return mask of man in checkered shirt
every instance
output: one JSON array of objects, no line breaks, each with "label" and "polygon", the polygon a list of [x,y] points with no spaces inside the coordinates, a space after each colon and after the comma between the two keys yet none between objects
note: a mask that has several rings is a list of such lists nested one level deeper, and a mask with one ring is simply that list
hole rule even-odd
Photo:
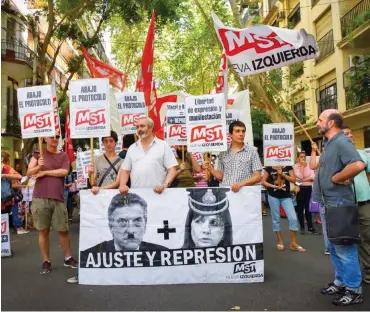
[{"label": "man in checkered shirt", "polygon": [[244,123],[240,121],[233,121],[229,127],[229,132],[231,135],[232,141],[230,146],[228,146],[228,150],[219,154],[216,169],[208,162],[204,162],[203,169],[207,169],[215,178],[221,182],[219,186],[226,187],[230,186],[233,192],[238,192],[241,187],[255,185],[261,181],[261,173],[262,167],[256,147],[250,146],[244,144],[244,140],[246,131],[246,127]]}]

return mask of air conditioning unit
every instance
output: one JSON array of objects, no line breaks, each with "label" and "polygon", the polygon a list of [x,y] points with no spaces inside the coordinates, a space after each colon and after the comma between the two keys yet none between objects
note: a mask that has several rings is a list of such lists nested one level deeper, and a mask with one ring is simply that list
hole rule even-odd
[{"label": "air conditioning unit", "polygon": [[349,63],[347,64],[349,64],[349,68],[350,68],[364,61],[365,60],[365,56],[363,55],[349,55],[348,58]]}]

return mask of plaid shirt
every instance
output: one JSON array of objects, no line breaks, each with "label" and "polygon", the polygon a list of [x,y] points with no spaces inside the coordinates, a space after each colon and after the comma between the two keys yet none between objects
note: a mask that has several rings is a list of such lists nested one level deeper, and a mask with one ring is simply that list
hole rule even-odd
[{"label": "plaid shirt", "polygon": [[256,171],[262,170],[262,167],[259,156],[257,152],[257,148],[245,145],[241,150],[235,153],[231,151],[231,145],[226,152],[221,152],[218,157],[216,169],[223,172],[223,180],[219,185],[224,187],[230,186],[235,183],[239,183],[252,177],[253,173]]}]

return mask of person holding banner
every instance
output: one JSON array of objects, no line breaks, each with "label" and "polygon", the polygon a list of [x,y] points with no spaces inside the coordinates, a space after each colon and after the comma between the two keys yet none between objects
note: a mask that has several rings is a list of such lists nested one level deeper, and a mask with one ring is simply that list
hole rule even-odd
[{"label": "person holding banner", "polygon": [[202,172],[202,168],[193,157],[191,152],[187,153],[187,146],[175,146],[176,152],[176,160],[178,161],[178,165],[176,168],[176,176],[172,186],[181,187],[195,187],[194,180],[194,174]]},{"label": "person holding banner", "polygon": [[120,177],[120,187],[119,189],[122,194],[127,194],[129,190],[127,183],[130,176],[131,180],[131,188],[153,188],[154,191],[159,194],[170,185],[174,179],[176,174],[176,167],[178,164],[172,151],[168,144],[154,136],[153,131],[154,123],[152,119],[144,115],[137,118],[137,132],[140,139],[130,147],[121,168]]},{"label": "person holding banner", "polygon": [[262,184],[267,188],[268,196],[268,200],[270,207],[273,225],[273,230],[276,234],[277,238],[277,249],[282,252],[285,248],[284,246],[282,233],[280,227],[280,205],[282,206],[286,213],[289,222],[290,236],[290,249],[294,251],[302,252],[306,251],[303,247],[298,244],[296,240],[296,232],[298,231],[297,218],[290,193],[290,183],[295,183],[296,179],[293,167],[289,166],[283,167],[266,167],[262,180]]},{"label": "person holding banner", "polygon": [[231,144],[226,152],[221,152],[218,157],[217,170],[212,166],[209,161],[204,161],[202,168],[209,171],[218,181],[221,181],[220,186],[224,187],[231,186],[232,192],[238,192],[241,187],[254,185],[261,181],[261,173],[262,167],[258,153],[256,148],[244,144],[244,141],[246,133],[246,127],[244,123],[240,121],[234,121],[229,125],[229,130],[232,140]]},{"label": "person holding banner", "polygon": [[28,168],[27,175],[36,177],[36,181],[33,195],[32,208],[35,226],[39,233],[39,245],[43,262],[40,274],[46,274],[51,272],[51,265],[49,251],[50,238],[49,238],[50,228],[52,224],[54,229],[58,231],[60,239],[60,244],[64,252],[64,267],[77,268],[78,264],[71,254],[68,220],[68,212],[64,200],[64,177],[68,175],[69,165],[69,160],[67,154],[58,150],[58,144],[59,136],[45,138],[46,144],[46,149],[41,153],[39,158],[32,157]]},{"label": "person holding banner", "polygon": [[[123,160],[118,156],[115,149],[118,141],[118,134],[112,130],[109,137],[103,137],[102,141],[105,148],[105,153],[95,160],[94,167],[90,167],[89,176],[89,180],[97,181],[96,182],[97,185],[92,186],[91,192],[95,195],[99,192],[100,189],[114,189],[118,188],[119,184],[119,169],[121,165]],[[95,175],[94,179],[91,179],[91,175]]]}]

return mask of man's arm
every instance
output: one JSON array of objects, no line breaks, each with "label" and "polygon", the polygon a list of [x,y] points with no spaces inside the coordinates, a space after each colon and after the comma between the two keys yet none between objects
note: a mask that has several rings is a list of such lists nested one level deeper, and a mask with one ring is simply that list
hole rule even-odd
[{"label": "man's arm", "polygon": [[127,185],[128,179],[129,181],[130,171],[127,170],[122,168],[120,171],[119,176],[119,191],[124,195],[128,193],[129,189]]},{"label": "man's arm", "polygon": [[177,172],[176,167],[172,167],[168,169],[167,176],[166,176],[164,184],[167,186],[167,185],[172,183],[175,179],[177,175],[176,172]]},{"label": "man's arm", "polygon": [[60,168],[62,169],[48,170],[44,171],[40,171],[34,175],[37,178],[44,177],[42,176],[60,177],[64,177],[68,175],[68,170],[66,169]]},{"label": "man's arm", "polygon": [[316,143],[312,143],[312,149],[311,156],[309,164],[311,170],[316,170],[318,167],[319,163],[316,159],[316,155],[318,148]]},{"label": "man's arm", "polygon": [[31,176],[39,172],[44,164],[44,161],[42,157],[41,157],[38,159],[37,159],[34,157],[32,157],[29,164],[27,172],[27,176]]},{"label": "man's arm", "polygon": [[357,161],[347,165],[344,169],[336,174],[332,177],[332,182],[336,184],[340,184],[348,180],[353,178],[363,170],[364,170],[365,166],[365,165],[363,161]]},{"label": "man's arm", "polygon": [[256,184],[260,182],[261,182],[262,177],[261,174],[261,170],[258,170],[253,173],[252,177],[248,179],[241,182],[242,184],[242,186],[251,186]]}]

